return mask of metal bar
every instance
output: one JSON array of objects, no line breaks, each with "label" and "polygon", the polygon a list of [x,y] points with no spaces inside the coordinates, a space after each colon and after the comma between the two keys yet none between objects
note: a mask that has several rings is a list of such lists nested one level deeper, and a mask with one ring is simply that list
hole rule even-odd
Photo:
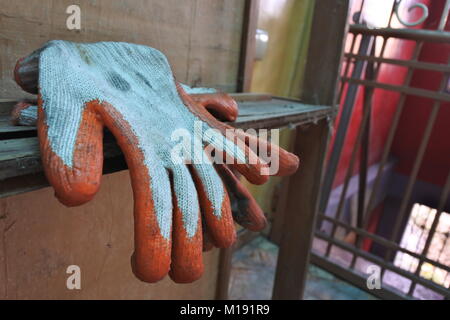
[{"label": "metal bar", "polygon": [[364,277],[362,274],[341,266],[313,252],[312,251],[311,258],[311,262],[315,265],[328,271],[336,276],[341,279],[354,285],[376,297],[380,299],[387,300],[398,300],[411,299],[411,297],[406,296],[401,292],[390,286],[383,286],[379,289],[372,290],[368,289],[367,284],[367,277]]},{"label": "metal bar", "polygon": [[432,63],[413,60],[406,60],[385,58],[372,56],[367,56],[356,54],[350,53],[346,53],[345,56],[348,59],[353,58],[353,59],[369,61],[373,62],[390,64],[418,69],[428,70],[442,72],[450,72],[450,66],[445,64]]},{"label": "metal bar", "polygon": [[446,248],[448,243],[450,239],[449,233],[447,233],[446,236],[446,241],[445,239],[444,243],[439,252],[438,258],[438,262],[441,259],[442,255],[444,252],[445,248]]},{"label": "metal bar", "polygon": [[396,243],[388,240],[382,237],[375,234],[369,232],[363,229],[351,226],[333,218],[320,214],[320,217],[331,222],[356,233],[360,235],[364,238],[368,238],[378,243],[383,246],[388,247],[394,250],[402,252],[411,256],[418,259],[423,259],[424,262],[431,264],[446,271],[450,272],[450,266],[445,265],[439,262],[426,257],[424,257],[420,254],[414,252],[402,247]]},{"label": "metal bar", "polygon": [[[356,157],[357,151],[363,137],[363,133],[368,125],[370,117],[370,112],[365,109],[363,113],[363,117],[361,121],[360,128],[355,142],[355,146],[352,151],[351,158],[344,182],[343,189],[341,193],[339,202],[337,210],[335,215],[338,220],[340,220],[343,208],[345,202],[345,198],[348,188],[349,182],[353,173],[353,169],[356,161]],[[337,227],[334,223],[332,227],[331,235],[335,235]],[[381,56],[384,52],[385,48],[386,40],[383,40],[383,44],[381,50]],[[326,252],[326,256],[329,256],[331,248],[332,247],[328,244]],[[378,74],[379,68],[379,64],[375,72],[374,78],[376,78]]]},{"label": "metal bar", "polygon": [[[367,209],[366,217],[367,217],[366,225],[368,224],[368,220],[371,212],[374,208],[375,199],[379,189],[381,180],[381,175],[388,158],[395,134],[404,106],[406,99],[406,94],[402,93],[397,106],[392,123],[388,136],[385,148],[383,152],[382,159],[380,165],[371,195]],[[414,50],[413,54],[412,61],[417,61],[421,52],[423,46],[423,42],[418,42]],[[404,81],[404,87],[409,87],[413,74],[413,69],[410,67]],[[382,278],[384,275],[385,269],[383,269],[381,273]],[[361,243],[357,246],[360,247]]]},{"label": "metal bar", "polygon": [[[353,148],[349,166],[347,170],[342,191],[341,192],[340,198],[336,212],[335,216],[338,221],[340,220],[343,211],[343,207],[345,202],[345,197],[347,192],[350,179],[353,173],[353,168],[356,161],[356,157],[357,151],[362,139],[362,131],[360,128],[355,144],[355,148]],[[365,112],[362,120],[361,127],[366,126],[369,117],[368,116],[367,112]],[[333,238],[336,232],[337,226],[336,224],[333,224],[331,233],[330,233]],[[331,245],[332,244],[328,243],[325,256],[329,256],[331,249]],[[326,216],[320,210],[320,216]]]},{"label": "metal bar", "polygon": [[[365,87],[363,107],[364,111],[369,116],[365,127],[360,129],[363,131],[362,142],[360,149],[359,181],[358,190],[357,219],[357,227],[363,227],[363,218],[365,206],[367,175],[369,156],[370,134],[372,105],[372,101],[374,90],[374,88],[369,87]],[[374,67],[374,62],[369,62],[366,68],[366,79],[376,81],[376,77]],[[372,55],[375,55],[375,44],[372,48]]]},{"label": "metal bar", "polygon": [[[397,128],[404,106],[406,98],[406,94],[402,94],[399,99],[396,108],[389,133],[387,138],[381,159],[378,171],[374,183],[370,198],[367,206],[365,215],[366,219],[365,225],[367,225],[370,213],[374,208],[376,196],[381,185],[381,176],[388,159]],[[419,42],[414,49],[412,61],[417,61],[421,51],[423,44],[422,42]],[[404,86],[409,86],[413,75],[413,70],[409,68],[407,74],[404,80]]]},{"label": "metal bar", "polygon": [[[433,209],[432,208],[428,208],[428,212],[427,216],[426,221],[419,226],[421,230],[420,231],[419,239],[418,240],[415,247],[415,252],[419,252],[420,250],[420,246],[423,238],[426,236],[428,240],[426,229],[427,224],[428,226],[428,221],[433,218],[432,217],[431,213]],[[409,271],[414,272],[417,270],[411,270],[412,265],[412,261],[410,259],[410,262],[408,268]],[[417,221],[415,219],[413,223],[416,224]],[[405,233],[406,231],[406,227],[404,231]],[[413,227],[411,224],[411,228]]]},{"label": "metal bar", "polygon": [[[363,128],[360,129],[363,130],[362,144],[360,152],[360,162],[358,194],[357,223],[357,227],[362,228],[364,227],[364,217],[365,207],[366,191],[368,160],[370,137],[371,109],[372,111],[372,100],[374,92],[374,88],[369,87],[365,87],[364,94],[365,94],[364,101],[364,110],[368,115],[367,125]],[[374,75],[375,71],[373,69],[373,62],[369,62],[366,71],[366,79],[376,81],[378,74],[380,64],[377,65],[376,75]],[[356,262],[356,256],[354,255],[351,262],[350,268],[353,268]],[[355,245],[359,246],[362,240],[357,234]],[[372,51],[372,57],[376,54],[373,46]],[[380,56],[382,57],[384,53],[384,46]],[[384,38],[383,46],[388,41]]]},{"label": "metal bar", "polygon": [[[355,17],[356,16],[352,17],[354,23],[361,23],[362,12],[364,7],[365,0],[362,0],[360,6],[359,12],[359,16]],[[344,91],[345,84],[340,78],[340,89],[337,101],[339,105]],[[347,58],[346,61],[346,65],[345,70],[343,74],[346,77],[348,74],[350,68],[351,62],[349,58]],[[349,50],[352,54],[353,52],[358,35],[354,34],[353,35],[350,50]],[[354,21],[356,17],[357,21]]]},{"label": "metal bar", "polygon": [[[396,241],[400,228],[402,222],[407,209],[415,182],[427,147],[428,143],[430,137],[438,114],[440,109],[441,103],[440,101],[435,101],[433,105],[431,113],[420,144],[417,156],[414,163],[412,172],[411,172],[405,192],[394,227],[391,239]],[[449,77],[447,73],[441,81],[439,91],[442,92],[445,90]],[[388,251],[386,257],[388,260],[391,256],[391,253],[392,252]]]},{"label": "metal bar", "polygon": [[[330,270],[343,269],[339,272],[346,279],[359,284],[364,289],[365,282],[363,278],[352,275],[358,256],[377,263],[382,267],[382,278],[386,270],[391,270],[407,278],[412,281],[407,294],[402,294],[400,298],[411,298],[418,283],[443,295],[446,299],[450,299],[450,291],[434,282],[421,277],[420,273],[423,263],[429,263],[435,267],[446,271],[450,276],[450,267],[441,263],[438,257],[435,262],[426,256],[437,228],[442,212],[437,211],[430,229],[421,235],[421,239],[428,234],[424,247],[421,253],[417,250],[403,248],[392,240],[397,240],[400,227],[408,207],[414,186],[428,142],[442,102],[450,102],[450,92],[445,92],[444,87],[448,81],[450,70],[450,65],[418,61],[423,42],[438,42],[446,44],[450,43],[450,32],[443,32],[450,7],[450,0],[445,1],[445,8],[437,30],[401,29],[394,29],[390,27],[395,11],[397,0],[396,0],[390,14],[388,28],[369,29],[364,25],[359,24],[351,25],[349,32],[353,34],[353,42],[359,34],[363,36],[382,36],[385,44],[389,38],[395,38],[416,41],[417,44],[413,54],[412,60],[406,60],[383,58],[381,53],[378,57],[368,54],[354,53],[353,46],[350,52],[345,54],[347,61],[346,69],[342,76],[339,100],[344,93],[344,87],[347,81],[347,95],[344,99],[344,106],[348,99],[348,92],[352,85],[362,85],[368,88],[395,91],[401,93],[388,136],[375,182],[364,217],[368,219],[376,201],[380,186],[382,173],[387,161],[399,121],[403,111],[407,95],[412,95],[434,100],[429,120],[421,141],[411,176],[405,189],[406,191],[401,203],[399,214],[393,227],[394,231],[391,238],[387,239],[373,234],[364,229],[365,223],[356,227],[341,221],[341,217],[345,201],[349,180],[353,171],[357,150],[360,146],[362,138],[359,131],[354,148],[336,213],[333,217],[326,216],[325,212],[331,189],[325,188],[328,184],[332,184],[334,177],[325,177],[323,191],[320,206],[319,218],[332,223],[332,231],[330,235],[315,231],[318,237],[328,242],[325,256],[317,258]],[[367,77],[362,80],[360,76],[354,76],[356,65],[362,61],[369,63],[378,63],[377,67],[384,63],[408,68],[403,85],[397,85],[376,82]],[[443,81],[439,91],[410,87],[414,69],[428,70],[444,73]],[[333,244],[354,254],[350,267],[332,266],[333,262],[328,259]],[[395,266],[388,255],[397,251],[419,260],[417,270],[408,267],[411,271]],[[361,249],[363,238],[369,238],[387,248],[385,258],[378,257]],[[349,244],[334,237],[337,227],[341,227],[356,233],[356,248]],[[364,197],[361,193],[365,186],[364,179],[360,171],[359,184],[358,214],[364,210]],[[450,192],[450,182],[447,181],[440,199],[443,210]],[[352,61],[354,66],[352,75],[348,75]],[[365,118],[364,114],[359,130],[363,130]],[[433,217],[429,216],[427,222],[428,226]],[[361,151],[362,159],[364,156],[363,145]],[[317,257],[313,254],[312,261],[316,261]],[[336,158],[338,163],[340,154]],[[365,99],[365,105],[369,102]],[[333,146],[332,157],[334,152]]]},{"label": "metal bar", "polygon": [[[352,114],[355,99],[357,94],[358,86],[351,84],[348,87],[340,118],[339,125],[336,134],[329,161],[327,166],[323,184],[322,193],[320,199],[319,212],[325,212],[328,202],[334,178],[347,132],[347,128]],[[373,37],[369,36],[365,36],[361,39],[359,53],[364,54],[368,53],[373,42]],[[362,74],[365,65],[365,61],[358,61],[355,65],[352,74],[352,78],[360,78]]]},{"label": "metal bar", "polygon": [[394,85],[383,83],[379,83],[374,81],[364,80],[353,78],[343,78],[343,80],[348,82],[365,86],[370,86],[376,88],[393,91],[399,92],[405,94],[428,98],[440,101],[450,102],[450,94],[425,89],[409,87],[404,86]]},{"label": "metal bar", "polygon": [[443,31],[445,28],[447,22],[449,10],[450,10],[450,0],[446,0],[446,1],[441,17],[440,22],[438,26],[438,30],[439,30]]},{"label": "metal bar", "polygon": [[[415,272],[416,275],[420,275],[421,269],[430,247],[439,222],[441,216],[450,193],[450,174],[449,172],[439,203],[438,208],[429,232],[428,236],[421,254],[417,268]],[[415,290],[415,283],[411,285],[409,295]],[[450,273],[450,266],[448,269],[442,268]],[[445,247],[445,242],[444,245]]]},{"label": "metal bar", "polygon": [[385,260],[360,249],[354,247],[346,243],[336,239],[332,238],[320,231],[316,231],[315,236],[323,240],[332,242],[332,244],[359,256],[360,257],[375,263],[406,278],[414,280],[425,287],[431,289],[444,296],[450,296],[450,291],[443,287],[431,281],[414,275],[409,272],[402,269]]},{"label": "metal bar", "polygon": [[394,16],[396,7],[396,1],[398,0],[394,0],[392,5],[390,14],[388,22],[388,26],[390,29],[392,22],[392,20]]},{"label": "metal bar", "polygon": [[[353,173],[353,168],[356,161],[356,154],[362,138],[362,131],[360,128],[355,144],[355,148],[353,148],[349,166],[347,170],[342,191],[341,192],[340,198],[336,212],[335,216],[338,221],[340,220],[342,214],[343,208],[345,201],[345,197],[347,192],[350,179]],[[365,113],[362,120],[361,126],[365,126],[369,116]],[[333,224],[331,234],[334,238],[336,232],[337,226],[336,224]],[[330,243],[328,243],[326,252],[326,256],[329,256],[331,249]],[[322,216],[322,212],[320,212],[320,216]],[[324,213],[323,216],[327,216]]]},{"label": "metal bar", "polygon": [[433,30],[415,29],[384,28],[368,28],[367,26],[359,24],[352,24],[349,28],[349,32],[356,34],[370,35],[375,36],[381,36],[387,38],[395,38],[418,41],[435,42],[446,43],[450,43],[450,32],[446,32]]},{"label": "metal bar", "polygon": [[[449,243],[450,239],[449,235],[447,232],[446,238],[443,244],[443,245],[440,250],[439,253],[437,260],[439,261],[440,260],[443,253]],[[444,279],[443,286],[445,286],[445,283],[446,279],[450,274],[450,272],[447,272],[447,274],[445,278]],[[433,279],[437,268],[434,268],[432,276]],[[449,288],[448,286],[447,288]]]},{"label": "metal bar", "polygon": [[365,0],[361,0],[361,3],[359,11],[360,13],[358,17],[357,16],[357,21],[355,21],[353,22],[360,24],[358,23],[362,23],[362,15],[364,8],[365,4]]},{"label": "metal bar", "polygon": [[[365,0],[362,0],[360,5],[359,12],[360,13],[357,17],[353,16],[353,22],[358,24],[361,23],[362,14],[364,7]],[[341,78],[340,81],[340,89],[337,101],[339,105],[344,91],[345,85]],[[346,65],[345,70],[343,74],[343,76],[347,77],[350,68],[351,62],[349,58],[347,58],[346,61]],[[353,52],[358,35],[354,34],[353,35],[351,45],[349,52],[353,53]]]},{"label": "metal bar", "polygon": [[[415,251],[419,253],[419,247],[423,237],[426,235],[426,225],[428,225],[428,222],[431,217],[430,213],[431,213],[432,209],[428,207],[428,212],[426,220],[419,227],[421,228],[420,233],[420,235],[418,241],[417,240]],[[408,267],[404,266],[404,269],[413,273],[419,276],[421,275],[414,272],[418,269],[414,270],[411,270],[413,263],[412,259],[409,259],[409,263]],[[409,288],[408,293],[408,295],[413,295],[414,293],[414,287],[415,289],[417,283],[414,281],[412,281]],[[405,255],[406,254],[402,253],[402,262]],[[416,224],[416,221],[414,220],[413,224]],[[405,229],[404,233],[407,230]]]},{"label": "metal bar", "polygon": [[[351,63],[351,59],[348,57],[347,57],[346,61],[346,65],[343,74],[344,77],[347,77],[349,72]],[[338,97],[337,103],[340,103],[345,86],[345,82],[341,80],[340,81],[340,89]],[[354,34],[352,40],[350,50],[351,53],[353,54],[354,47],[356,42],[357,35]],[[346,56],[346,55],[347,54],[343,55]]]}]

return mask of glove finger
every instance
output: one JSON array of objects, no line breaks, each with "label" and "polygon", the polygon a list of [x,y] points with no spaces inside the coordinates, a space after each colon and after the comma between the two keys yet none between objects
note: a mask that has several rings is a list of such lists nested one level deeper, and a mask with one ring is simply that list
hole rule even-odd
[{"label": "glove finger", "polygon": [[29,93],[36,94],[38,93],[39,67],[39,60],[40,54],[45,48],[45,46],[35,51],[26,57],[19,59],[16,63],[14,70],[14,79],[17,84],[25,91]]},{"label": "glove finger", "polygon": [[203,214],[201,214],[202,220],[202,225],[203,249],[204,252],[207,252],[211,250],[215,247],[211,236],[206,224],[205,218]]},{"label": "glove finger", "polygon": [[102,108],[99,108],[99,112],[105,124],[115,137],[124,154],[130,173],[134,199],[134,228],[135,246],[132,258],[132,268],[136,277],[145,282],[155,282],[161,280],[169,271],[171,259],[171,234],[173,209],[172,205],[170,181],[167,171],[162,165],[155,153],[150,150],[144,150],[140,148],[139,141],[131,127],[119,112],[110,104],[102,103]]},{"label": "glove finger", "polygon": [[19,102],[15,104],[11,112],[10,119],[12,124],[16,126],[36,126],[37,122],[37,114],[38,112],[37,101],[30,101],[24,100]]},{"label": "glove finger", "polygon": [[233,220],[245,228],[254,231],[260,231],[266,226],[267,222],[263,212],[252,195],[242,184],[228,167],[222,164],[216,164],[215,166],[227,189],[232,203],[237,203],[237,208],[232,208]]},{"label": "glove finger", "polygon": [[225,93],[211,93],[207,94],[191,94],[190,97],[197,103],[203,107],[217,119],[223,121],[235,121],[238,115],[238,106],[235,100]]},{"label": "glove finger", "polygon": [[[293,174],[298,169],[299,165],[299,158],[295,155],[276,145],[271,143],[264,139],[251,134],[247,133],[242,130],[235,130],[236,134],[241,141],[244,141],[247,146],[253,146],[261,150],[265,150],[266,155],[270,157],[271,165],[271,169],[275,167],[275,172],[270,172],[269,170],[270,175],[281,176],[287,176]],[[277,164],[273,163],[277,160]]]},{"label": "glove finger", "polygon": [[238,132],[242,132],[242,129],[235,129],[230,127],[226,131],[225,136],[221,142],[219,137],[213,141],[209,140],[205,141],[215,148],[215,158],[222,161],[218,163],[224,163],[228,164],[235,169],[241,174],[250,182],[257,185],[264,184],[269,178],[268,174],[269,170],[268,164],[263,161],[248,145],[244,140],[239,139]]},{"label": "glove finger", "polygon": [[[38,123],[37,127],[43,166],[47,178],[55,190],[55,195],[61,202],[67,206],[74,206],[83,204],[92,199],[100,187],[100,182],[102,173],[103,159],[103,124],[98,118],[96,112],[96,102],[91,102],[86,104],[81,116],[79,123],[72,117],[65,117],[64,128],[49,128],[44,110],[42,106],[42,99],[38,98]],[[59,116],[64,117],[61,113]]]},{"label": "glove finger", "polygon": [[199,204],[193,180],[186,166],[184,165],[175,165],[171,167],[173,192],[173,206],[174,210],[172,240],[172,260],[169,274],[173,281],[180,283],[187,283],[192,282],[200,278],[204,270],[202,255],[202,248],[203,244],[202,235],[202,225],[201,225]]},{"label": "glove finger", "polygon": [[268,171],[267,165],[244,143],[238,144],[239,139],[235,133],[235,129],[228,125],[217,120],[200,105],[193,100],[183,89],[178,83],[177,88],[179,94],[187,108],[195,115],[208,124],[211,129],[205,131],[205,143],[212,145],[217,151],[220,154],[227,157],[227,163],[229,163],[248,179],[253,184],[264,184],[268,179],[267,171]]},{"label": "glove finger", "polygon": [[[223,121],[235,121],[238,115],[239,110],[236,101],[227,94],[225,93],[203,93],[201,94],[190,94],[190,97],[197,103],[203,107],[217,119]],[[293,173],[297,170],[299,161],[297,156],[267,141],[240,131],[238,131],[239,140],[248,141],[247,145],[257,143],[256,145],[266,149],[268,154],[274,155],[279,154],[279,169],[275,175],[282,176],[289,175]]]},{"label": "glove finger", "polygon": [[224,186],[212,164],[203,164],[193,164],[189,167],[197,190],[200,204],[200,208],[205,219],[207,231],[214,245],[220,248],[230,247],[236,241],[236,233],[231,211],[230,201],[228,195]]}]

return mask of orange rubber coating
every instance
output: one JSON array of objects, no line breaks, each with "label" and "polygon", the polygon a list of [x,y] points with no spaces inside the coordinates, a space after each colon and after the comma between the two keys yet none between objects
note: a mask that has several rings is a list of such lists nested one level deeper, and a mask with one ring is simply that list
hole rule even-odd
[{"label": "orange rubber coating", "polygon": [[257,203],[253,196],[251,194],[236,177],[230,169],[225,164],[217,164],[216,168],[224,183],[230,196],[235,200],[238,206],[238,210],[233,213],[234,221],[249,230],[257,232],[263,230],[267,223],[264,213]]},{"label": "orange rubber coating", "polygon": [[211,94],[191,94],[190,97],[197,103],[201,105],[205,108],[217,119],[221,121],[236,121],[238,114],[238,106],[235,100],[231,98],[228,94],[224,93],[213,93]]}]

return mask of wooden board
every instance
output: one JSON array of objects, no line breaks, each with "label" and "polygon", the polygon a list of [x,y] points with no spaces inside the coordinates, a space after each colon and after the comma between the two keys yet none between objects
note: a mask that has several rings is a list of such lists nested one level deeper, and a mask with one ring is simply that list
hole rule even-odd
[{"label": "wooden board", "polygon": [[[304,154],[301,170],[289,177],[289,183],[287,190],[286,202],[281,204],[284,214],[278,217],[274,224],[282,224],[276,229],[283,234],[275,238],[280,239],[280,248],[273,292],[273,299],[302,299],[307,277],[307,271],[314,230],[316,226],[316,219],[320,195],[322,175],[330,132],[328,123],[322,119],[316,126],[311,126],[305,130],[298,129],[295,137],[294,154]],[[349,7],[349,0],[339,0],[334,2],[320,1],[315,2],[314,12],[306,68],[306,72],[309,76],[305,78],[302,90],[302,98],[305,102],[331,105],[336,106],[335,95],[343,51],[343,46],[347,29],[347,18]]]},{"label": "wooden board", "polygon": [[122,41],[148,45],[158,49],[167,55],[178,80],[190,84],[218,87],[228,91],[236,91],[240,55],[241,33],[243,23],[244,1],[238,0],[120,0],[75,1],[81,8],[81,30],[68,30],[66,26],[66,8],[75,3],[70,0],[28,0],[26,1],[2,1],[0,8],[0,98],[18,98],[26,96],[14,82],[11,76],[16,61],[36,49],[49,40],[59,39],[83,42],[110,41]]},{"label": "wooden board", "polygon": [[[167,278],[156,284],[148,284],[138,281],[131,272],[130,259],[133,249],[133,205],[132,192],[128,172],[124,171],[103,176],[101,189],[94,199],[85,205],[73,208],[68,208],[59,203],[54,197],[52,188],[47,188],[13,197],[0,199],[0,299],[211,299],[215,296],[219,249],[204,254],[205,272],[201,279],[191,284],[177,285]],[[78,265],[81,269],[81,290],[68,290],[66,286],[67,277],[66,270],[69,265]]]},{"label": "wooden board", "polygon": [[238,88],[239,92],[246,92],[250,91],[253,72],[253,68],[255,59],[256,39],[256,34],[258,18],[260,7],[260,0],[245,0],[245,10],[241,46],[241,53]]},{"label": "wooden board", "polygon": [[[239,108],[239,114],[238,118],[232,125],[236,127],[257,129],[262,128],[278,128],[289,125],[297,125],[305,123],[316,122],[321,118],[331,115],[329,106],[305,104],[297,100],[274,97],[262,94],[232,94],[231,96],[237,100]],[[33,127],[15,126],[11,124],[9,114],[14,104],[9,101],[0,101],[0,140],[9,139],[11,136],[20,137],[19,132],[24,132],[36,129]]]},{"label": "wooden board", "polygon": [[[0,123],[0,179],[2,183],[0,187],[0,198],[35,189],[32,181],[36,180],[36,188],[47,185],[42,183],[42,177],[34,177],[42,172],[38,142],[35,129],[30,127],[15,127],[10,124],[5,116],[5,121]],[[295,100],[276,98],[268,100],[260,100],[257,96],[235,95],[239,105],[240,114],[233,126],[246,129],[251,128],[255,129],[264,128],[279,128],[285,126],[316,122],[323,118],[330,117],[331,108],[324,106],[307,105]],[[107,132],[104,139],[105,173],[109,173],[127,169],[126,165],[121,152],[111,134]],[[3,108],[11,108],[11,103],[3,101]],[[17,128],[23,128],[24,132],[17,130]],[[2,102],[0,102],[0,110],[2,110]]]}]

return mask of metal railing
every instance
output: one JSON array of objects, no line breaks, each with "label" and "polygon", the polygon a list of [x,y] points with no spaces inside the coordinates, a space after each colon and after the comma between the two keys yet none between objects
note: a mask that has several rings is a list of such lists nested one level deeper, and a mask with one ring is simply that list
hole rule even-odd
[{"label": "metal railing", "polygon": [[[367,290],[367,275],[364,266],[375,265],[380,269],[381,289],[369,291],[380,298],[427,298],[416,294],[417,288],[434,293],[430,297],[450,299],[450,291],[446,282],[439,284],[421,274],[422,267],[426,264],[443,271],[450,278],[450,261],[443,262],[430,258],[429,254],[439,223],[448,202],[450,190],[450,172],[441,172],[447,177],[436,206],[436,213],[430,226],[427,230],[425,243],[420,250],[410,250],[401,245],[399,240],[404,232],[405,224],[411,214],[412,196],[436,120],[443,103],[450,102],[450,94],[448,90],[450,67],[450,59],[447,64],[419,61],[424,44],[431,42],[442,44],[450,44],[450,32],[444,31],[450,6],[450,1],[446,1],[437,29],[433,30],[396,28],[392,26],[394,20],[408,27],[422,23],[428,16],[428,8],[421,4],[413,5],[423,11],[423,16],[415,23],[406,23],[400,16],[401,1],[393,1],[386,28],[371,28],[364,20],[364,1],[361,1],[360,11],[354,17],[354,23],[349,27],[350,46],[344,57],[345,65],[342,72],[340,89],[337,95],[338,101],[343,101],[341,114],[323,183],[321,198],[319,205],[318,227],[315,233],[315,245],[312,252],[312,262],[315,263],[362,288]],[[418,96],[432,101],[431,110],[405,187],[389,236],[384,236],[368,230],[370,214],[376,207],[382,194],[384,172],[391,158],[392,147],[400,121],[408,96]],[[368,157],[370,146],[369,132],[372,119],[372,102],[375,90],[399,92],[399,96],[376,171],[369,186],[368,179],[369,172]],[[335,212],[329,213],[329,201],[333,192],[332,188],[354,108],[359,88],[364,91],[361,120],[343,184],[341,185]],[[416,69],[427,70],[440,73],[442,77],[439,88],[432,90],[410,86]],[[385,56],[388,39],[414,42],[411,59],[405,60]],[[407,68],[402,85],[379,82],[380,67],[384,64]],[[356,221],[352,222],[344,215],[345,209],[349,204],[348,191],[355,176],[357,180],[356,209]],[[417,266],[410,271],[394,263],[394,256],[399,253],[406,254],[417,261]],[[383,249],[381,254],[363,247],[363,242],[368,239]],[[397,286],[384,279],[394,276],[402,280],[402,285]],[[447,237],[441,250],[445,250],[449,239],[450,229],[443,233]],[[352,241],[339,236],[339,230],[347,236],[353,235]],[[359,163],[358,175],[354,174],[358,159]],[[442,157],[450,157],[450,150]],[[329,228],[322,228],[325,223]]]}]

